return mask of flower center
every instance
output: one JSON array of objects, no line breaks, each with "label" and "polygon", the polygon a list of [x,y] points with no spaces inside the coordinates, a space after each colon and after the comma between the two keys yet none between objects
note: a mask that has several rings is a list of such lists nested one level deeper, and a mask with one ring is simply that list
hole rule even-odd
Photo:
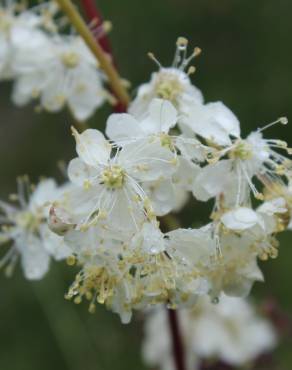
[{"label": "flower center", "polygon": [[113,189],[117,189],[122,187],[124,183],[125,177],[125,171],[119,166],[114,165],[114,166],[107,167],[103,172],[102,175],[102,181],[108,188]]},{"label": "flower center", "polygon": [[252,147],[248,142],[241,140],[238,141],[238,142],[232,150],[230,151],[229,156],[231,159],[235,159],[248,160],[252,158],[253,154]]},{"label": "flower center", "polygon": [[161,133],[160,136],[160,141],[162,146],[171,149],[169,150],[174,150],[174,147],[171,136],[165,133]]},{"label": "flower center", "polygon": [[72,69],[76,67],[77,67],[78,63],[79,65],[80,58],[78,54],[74,52],[69,52],[62,54],[61,59],[61,60],[65,67]]},{"label": "flower center", "polygon": [[20,227],[27,230],[28,231],[32,232],[36,232],[37,231],[42,220],[41,216],[39,215],[34,214],[28,211],[27,211],[20,213],[17,217],[16,222]]},{"label": "flower center", "polygon": [[169,73],[165,73],[160,76],[159,76],[155,85],[156,96],[162,99],[168,100],[175,105],[177,105],[177,99],[179,95],[183,92],[183,87],[177,76],[174,76]]}]

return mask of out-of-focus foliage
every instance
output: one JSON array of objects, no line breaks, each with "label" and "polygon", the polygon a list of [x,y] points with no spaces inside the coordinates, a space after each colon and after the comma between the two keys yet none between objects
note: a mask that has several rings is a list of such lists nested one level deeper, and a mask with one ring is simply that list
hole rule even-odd
[{"label": "out-of-focus foliage", "polygon": [[[110,19],[115,25],[111,36],[115,56],[122,75],[132,82],[133,87],[149,78],[149,74],[157,67],[145,56],[148,51],[153,51],[162,64],[168,65],[172,61],[175,39],[181,35],[187,37],[194,46],[201,46],[203,53],[196,63],[198,69],[193,79],[208,101],[221,100],[239,116],[244,133],[284,115],[291,117],[291,123],[284,127],[279,125],[267,131],[265,135],[284,139],[292,146],[292,25],[291,21],[292,3],[287,0],[260,0],[254,1],[232,0],[151,0],[144,2],[129,0],[103,0],[97,2],[106,19]],[[20,269],[8,280],[1,273],[0,284],[1,295],[0,310],[0,346],[1,370],[76,370],[143,369],[139,352],[139,341],[141,337],[141,327],[139,317],[128,326],[122,326],[116,317],[100,308],[95,315],[89,315],[84,306],[76,307],[63,299],[65,290],[73,276],[73,269],[60,265],[54,266],[43,282],[29,283],[22,278]],[[2,198],[15,190],[15,176],[26,173],[35,180],[41,175],[62,177],[56,166],[57,161],[72,158],[74,151],[74,142],[70,134],[71,117],[67,114],[35,114],[32,106],[21,109],[15,108],[10,101],[11,85],[2,83],[0,87],[0,169],[1,173],[0,194]],[[265,264],[266,285],[257,284],[252,293],[259,298],[272,295],[287,312],[291,311],[292,305],[291,291],[292,271],[291,267],[292,251],[289,236],[282,235],[280,254],[277,260]],[[282,345],[277,352],[280,370],[289,370],[292,366],[292,355],[288,353],[290,344]],[[185,219],[186,224],[195,223],[203,210],[197,205],[188,209]],[[105,108],[89,121],[92,127],[102,127],[110,108]]]}]

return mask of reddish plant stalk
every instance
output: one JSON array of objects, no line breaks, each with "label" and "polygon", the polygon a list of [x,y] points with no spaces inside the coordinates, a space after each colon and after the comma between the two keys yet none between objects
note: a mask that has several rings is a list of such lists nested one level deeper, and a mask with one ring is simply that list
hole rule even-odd
[{"label": "reddish plant stalk", "polygon": [[[96,22],[96,27],[100,27],[101,33],[96,35],[96,41],[102,48],[111,58],[113,65],[117,67],[113,54],[110,41],[105,31],[104,33],[102,27],[103,22],[103,18],[101,13],[97,7],[94,0],[81,0],[81,4],[85,14],[89,23]],[[114,106],[114,111],[121,113],[127,111],[127,107],[122,103],[118,101]],[[113,92],[112,90],[113,95],[115,95]]]},{"label": "reddish plant stalk", "polygon": [[[174,360],[177,370],[186,370],[185,365],[184,349],[181,335],[179,327],[178,316],[176,311],[167,309],[170,330],[172,338],[173,352]],[[82,7],[87,18],[88,22],[96,22],[96,26],[102,28],[103,18],[95,3],[95,0],[81,0]],[[116,67],[117,65],[114,59],[110,42],[105,32],[101,32],[101,35],[96,36],[96,41],[102,48],[111,58],[113,63]],[[119,101],[114,107],[114,112],[127,112],[127,107]]]},{"label": "reddish plant stalk", "polygon": [[181,332],[180,330],[178,316],[177,311],[173,310],[167,309],[168,318],[170,330],[172,338],[173,354],[175,365],[177,370],[186,370],[185,363],[185,356],[183,342]]},{"label": "reddish plant stalk", "polygon": [[[81,3],[85,14],[89,22],[96,22],[96,27],[101,27],[102,29],[103,18],[100,12],[97,8],[94,0],[81,0]],[[112,51],[110,43],[108,38],[106,34],[102,33],[100,37],[97,38],[97,40],[104,51],[111,55],[112,57]]]}]

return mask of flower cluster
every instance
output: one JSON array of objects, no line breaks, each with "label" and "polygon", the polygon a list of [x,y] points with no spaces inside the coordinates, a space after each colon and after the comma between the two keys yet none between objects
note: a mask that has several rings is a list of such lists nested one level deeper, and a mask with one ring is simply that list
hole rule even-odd
[{"label": "flower cluster", "polygon": [[42,3],[32,8],[28,9],[21,3],[10,1],[5,5],[0,5],[0,79],[14,80],[12,99],[16,105],[21,106],[27,104],[32,100],[39,100],[38,110],[44,109],[50,112],[58,112],[66,105],[78,121],[83,121],[89,118],[105,100],[107,93],[103,86],[104,78],[99,68],[98,63],[85,44],[81,37],[72,32],[63,34],[60,30],[66,26],[66,20],[58,14],[58,8],[54,2]]},{"label": "flower cluster", "polygon": [[58,188],[54,180],[50,179],[43,180],[35,187],[30,184],[27,177],[18,178],[18,194],[11,194],[11,201],[19,203],[19,206],[0,201],[0,219],[2,227],[0,233],[0,243],[10,247],[4,256],[0,261],[0,266],[4,267],[8,276],[12,273],[16,263],[20,258],[25,277],[30,280],[37,280],[42,278],[49,270],[50,256],[57,260],[61,260],[67,257],[71,254],[71,250],[66,246],[62,238],[51,231],[48,226],[49,206],[58,193],[63,194],[66,190],[66,185]]},{"label": "flower cluster", "polygon": [[[204,103],[202,94],[191,82],[189,75],[196,69],[188,64],[201,52],[198,48],[187,58],[187,40],[179,37],[173,65],[167,68],[160,66],[149,82],[139,87],[137,96],[129,107],[129,113],[111,114],[107,121],[105,133],[107,138],[98,130],[92,128],[80,133],[73,129],[78,156],[69,163],[68,174],[71,184],[66,196],[55,201],[50,210],[50,229],[61,236],[72,252],[69,262],[80,266],[80,270],[66,297],[80,303],[84,298],[90,302],[90,311],[94,311],[97,301],[120,315],[123,322],[129,322],[133,309],[143,309],[151,305],[164,303],[172,308],[192,306],[199,296],[209,296],[211,301],[216,302],[221,293],[240,297],[248,295],[254,281],[264,280],[256,261],[276,257],[278,253],[276,235],[289,227],[292,206],[290,186],[292,163],[285,153],[290,154],[290,150],[284,141],[263,138],[263,130],[276,123],[287,124],[287,118],[281,118],[261,129],[257,129],[246,138],[241,138],[239,120],[222,102]],[[181,209],[190,197],[203,202],[213,199],[214,207],[208,225],[195,229],[178,228],[169,232],[162,232],[169,220],[169,213]]]},{"label": "flower cluster", "polygon": [[[205,298],[201,297],[193,310],[181,310],[178,317],[181,325],[183,341],[185,347],[186,369],[200,369],[202,360],[216,361],[220,360],[224,363],[236,368],[241,368],[256,360],[260,356],[274,349],[277,343],[277,335],[273,326],[268,320],[258,314],[254,306],[249,302],[240,298],[232,298],[223,295],[217,305],[212,304]],[[145,334],[143,344],[143,355],[145,362],[151,366],[157,366],[162,370],[170,370],[175,369],[172,353],[172,345],[169,333],[167,313],[164,309],[158,307],[146,315]]]}]

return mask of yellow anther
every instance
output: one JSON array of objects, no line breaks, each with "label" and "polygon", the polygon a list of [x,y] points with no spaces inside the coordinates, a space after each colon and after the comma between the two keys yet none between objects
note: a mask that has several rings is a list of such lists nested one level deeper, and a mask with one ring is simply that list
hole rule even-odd
[{"label": "yellow anther", "polygon": [[121,188],[124,184],[125,176],[125,171],[119,166],[114,165],[106,168],[103,172],[101,178],[102,176],[102,181],[108,188],[115,189]]},{"label": "yellow anther", "polygon": [[188,40],[184,37],[179,37],[177,40],[176,44],[178,47],[182,46],[184,47],[188,45]]},{"label": "yellow anther", "polygon": [[76,296],[78,297],[75,297],[74,302],[75,304],[79,304],[83,301],[82,300],[81,296]]},{"label": "yellow anther", "polygon": [[66,260],[66,263],[70,266],[72,266],[76,264],[76,257],[72,255],[70,256],[68,256]]},{"label": "yellow anther", "polygon": [[80,61],[80,57],[77,53],[73,52],[68,52],[61,55],[61,60],[64,66],[71,69],[77,67]]},{"label": "yellow anther", "polygon": [[288,124],[288,118],[286,117],[280,117],[279,120],[280,123],[284,125]]},{"label": "yellow anther", "polygon": [[195,47],[194,50],[194,57],[195,57],[199,56],[202,52],[202,49],[198,47]]},{"label": "yellow anther", "polygon": [[187,74],[190,75],[195,73],[196,69],[196,67],[194,66],[190,66],[188,69]]},{"label": "yellow anther", "polygon": [[94,303],[90,303],[88,311],[90,312],[88,313],[93,313],[91,314],[95,313],[96,309],[96,305]]}]

